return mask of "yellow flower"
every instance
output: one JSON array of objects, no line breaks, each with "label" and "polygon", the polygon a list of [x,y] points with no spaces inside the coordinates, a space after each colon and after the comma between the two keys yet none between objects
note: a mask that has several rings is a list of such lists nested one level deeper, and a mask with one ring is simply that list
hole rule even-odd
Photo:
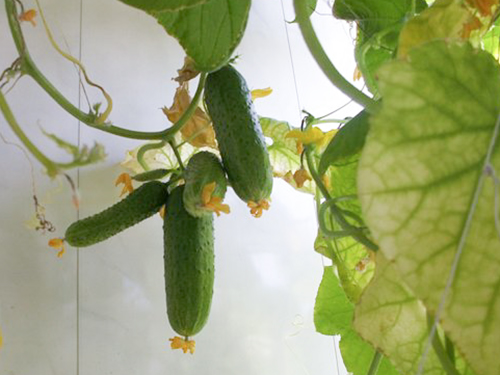
[{"label": "yellow flower", "polygon": [[124,185],[120,194],[120,197],[127,193],[131,193],[134,189],[132,184],[132,180],[129,174],[127,173],[123,173],[118,176],[118,177],[115,182],[115,186],[119,186],[117,185],[122,184]]},{"label": "yellow flower", "polygon": [[303,168],[300,168],[294,173],[293,178],[298,188],[304,187],[303,186],[306,181],[311,181],[312,179],[308,171]]},{"label": "yellow flower", "polygon": [[36,25],[35,17],[37,16],[37,13],[35,9],[29,9],[18,16],[19,21],[23,21],[30,22],[33,26],[37,26]]},{"label": "yellow flower", "polygon": [[58,258],[61,258],[65,252],[65,246],[64,239],[60,238],[54,238],[49,240],[48,245],[53,248],[59,251],[57,255]]},{"label": "yellow flower", "polygon": [[250,213],[255,217],[258,218],[262,216],[262,211],[264,210],[268,210],[270,206],[269,202],[265,199],[261,199],[258,203],[253,201],[248,201],[247,205],[250,209]]},{"label": "yellow flower", "polygon": [[230,213],[230,209],[229,205],[222,203],[222,198],[213,195],[216,187],[216,182],[214,181],[204,186],[201,195],[202,207],[208,210],[215,212],[219,217],[221,212],[228,214]]},{"label": "yellow flower", "polygon": [[298,129],[294,129],[289,131],[285,136],[285,138],[295,138],[297,141],[297,150],[298,154],[302,153],[303,148],[301,147],[304,145],[309,145],[314,144],[318,146],[318,147],[322,147],[329,143],[329,142],[337,132],[337,129],[331,130],[326,133],[316,127],[309,127],[306,131],[302,131]]},{"label": "yellow flower", "polygon": [[285,138],[295,138],[299,141],[303,143],[304,145],[315,144],[322,141],[325,134],[319,128],[315,127],[309,127],[306,131],[302,131],[298,129],[290,130],[285,136]]},{"label": "yellow flower", "polygon": [[[215,134],[209,116],[199,107],[197,107],[194,113],[181,129],[181,133],[184,140],[196,147],[201,147],[208,146],[216,149]],[[191,97],[189,96],[188,83],[184,82],[177,89],[174,98],[174,102],[170,108],[163,108],[163,112],[172,123],[177,122],[191,103]]]},{"label": "yellow flower", "polygon": [[175,337],[168,340],[171,341],[171,348],[174,349],[182,349],[185,354],[189,351],[193,355],[195,351],[195,342],[194,340],[190,340],[186,337],[187,338],[182,338],[178,336],[175,336]]},{"label": "yellow flower", "polygon": [[268,88],[260,89],[256,89],[251,91],[251,97],[252,101],[255,101],[255,99],[260,98],[262,98],[268,96],[272,93],[273,90],[269,87]]}]

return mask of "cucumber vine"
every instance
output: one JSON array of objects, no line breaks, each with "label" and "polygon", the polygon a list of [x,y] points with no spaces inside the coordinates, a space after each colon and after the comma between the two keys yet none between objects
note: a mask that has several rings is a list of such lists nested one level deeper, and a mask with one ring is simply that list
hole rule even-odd
[{"label": "cucumber vine", "polygon": [[[500,371],[500,358],[495,351],[500,347],[500,317],[498,309],[500,277],[499,202],[498,176],[500,168],[499,130],[500,104],[499,26],[500,0],[335,0],[330,8],[333,17],[356,25],[354,52],[357,76],[363,78],[367,89],[360,90],[338,71],[313,28],[317,0],[289,0],[295,10],[295,21],[308,49],[327,81],[364,109],[353,118],[335,119],[332,113],[317,118],[306,110],[300,126],[256,115],[247,82],[235,68],[234,52],[244,34],[251,6],[251,0],[198,2],[184,0],[163,4],[142,0],[117,0],[152,15],[169,35],[176,37],[188,56],[176,80],[180,83],[172,108],[163,110],[172,124],[159,131],[136,131],[117,126],[111,122],[113,101],[105,89],[91,80],[82,63],[58,47],[37,0],[38,12],[52,47],[81,71],[86,85],[99,89],[107,105],[101,113],[101,103],[90,104],[87,113],[73,104],[44,75],[31,56],[20,21],[32,21],[37,11],[25,9],[22,0],[4,0],[8,24],[18,56],[0,75],[0,112],[24,148],[43,166],[50,178],[103,159],[102,146],[80,149],[51,134],[46,135],[73,155],[74,161],[64,163],[53,160],[31,141],[8,104],[8,94],[22,77],[30,76],[63,110],[88,127],[120,137],[146,141],[132,153],[135,175],[121,175],[118,182],[127,183],[125,190],[133,190],[132,180],[145,183],[117,205],[69,227],[65,238],[52,239],[52,245],[61,249],[65,242],[82,247],[102,241],[155,213],[166,204],[181,220],[165,217],[165,255],[175,258],[175,265],[166,264],[166,272],[173,283],[166,286],[170,321],[180,336],[170,340],[172,346],[194,354],[194,342],[188,336],[199,333],[209,316],[213,280],[213,214],[229,213],[229,207],[222,203],[226,189],[230,185],[256,218],[268,209],[273,177],[283,179],[296,189],[314,195],[319,228],[314,249],[332,262],[324,271],[315,306],[315,323],[318,333],[341,336],[341,351],[348,371],[356,375],[474,375],[497,375]],[[207,273],[197,281],[192,264],[207,266]],[[198,76],[194,97],[189,98],[187,83]],[[191,305],[185,294],[194,294],[203,311]],[[111,224],[116,212],[125,218]],[[179,246],[187,249],[189,260],[178,250]],[[260,90],[256,97],[267,95],[271,90]],[[219,35],[218,43],[212,43],[212,35]],[[194,277],[177,274],[177,268]],[[197,287],[207,284],[209,293]],[[169,161],[156,162],[158,155]],[[203,256],[196,249],[205,246]],[[100,225],[106,233],[93,229]]]}]

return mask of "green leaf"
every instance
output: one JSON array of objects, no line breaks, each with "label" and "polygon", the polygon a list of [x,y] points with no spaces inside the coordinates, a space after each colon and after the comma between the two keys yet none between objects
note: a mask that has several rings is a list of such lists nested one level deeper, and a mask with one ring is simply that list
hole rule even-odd
[{"label": "green leaf", "polygon": [[[346,367],[350,373],[355,374],[366,375],[368,371],[375,352],[372,346],[363,340],[354,330],[351,330],[343,335],[342,336],[339,345],[343,361]],[[385,356],[381,362],[378,369],[377,374],[384,375],[399,375],[399,373]]]},{"label": "green leaf", "polygon": [[80,148],[77,146],[65,141],[54,134],[48,133],[42,130],[44,134],[50,139],[55,142],[58,147],[64,150],[73,157],[72,161],[68,163],[59,164],[60,167],[67,169],[84,166],[100,162],[104,160],[106,156],[104,148],[100,143],[96,143],[90,148],[85,145]]},{"label": "green leaf", "polygon": [[314,322],[317,332],[327,335],[338,335],[346,331],[351,329],[354,309],[352,304],[346,296],[341,286],[338,278],[333,267],[324,267],[323,275],[316,299],[314,310]]},{"label": "green leaf", "polygon": [[[350,21],[357,21],[359,28],[366,36],[370,37],[377,32],[385,29],[401,22],[411,10],[412,0],[336,0],[333,7],[333,13],[335,17]],[[416,10],[419,11],[427,6],[424,0],[416,0]]]},{"label": "green leaf", "polygon": [[494,56],[497,60],[500,56],[500,18],[498,18],[493,25],[490,30],[486,33],[482,39],[483,48]]},{"label": "green leaf", "polygon": [[[454,257],[460,247],[462,252],[444,309],[440,318],[443,328],[476,373],[484,375],[500,374],[500,357],[497,349],[500,345],[500,240],[495,224],[498,213],[495,206],[498,182],[484,174],[500,170],[500,147],[495,147],[491,156],[491,169],[484,171],[484,165],[500,111],[500,67],[488,52],[475,50],[468,44],[459,45],[436,41],[411,50],[407,59],[390,62],[379,71],[380,87],[383,97],[382,110],[372,118],[370,132],[363,151],[359,169],[358,186],[365,220],[385,256],[394,264],[402,278],[429,310],[435,312],[440,304]],[[472,204],[478,188],[478,205]],[[466,225],[469,215],[473,215],[467,232]],[[487,179],[482,186],[477,185],[484,175]]]},{"label": "green leaf", "polygon": [[[355,310],[354,327],[360,336],[377,348],[388,357],[394,366],[403,374],[416,374],[425,347],[428,331],[426,311],[422,304],[415,297],[409,288],[402,283],[396,271],[386,259],[378,251],[376,261],[377,265],[374,278],[368,286]],[[440,363],[434,352],[430,351],[426,361],[423,374],[428,375],[439,375],[444,373]]]},{"label": "green leaf", "polygon": [[260,122],[264,136],[271,140],[272,144],[268,146],[268,150],[274,175],[283,179],[293,187],[300,191],[314,194],[315,190],[314,184],[310,181],[306,182],[302,188],[298,188],[292,177],[292,176],[300,167],[300,156],[297,152],[297,143],[295,139],[291,138],[286,138],[286,134],[292,129],[288,123],[270,118],[261,117]]},{"label": "green leaf", "polygon": [[[355,52],[356,61],[359,69],[369,90],[377,97],[378,92],[376,80],[376,71],[384,62],[392,59],[395,54],[398,44],[398,36],[405,21],[411,12],[412,0],[336,0],[333,9],[334,16],[345,20],[356,21],[358,26],[358,34]],[[416,0],[415,5],[417,13],[428,7],[424,0]]]},{"label": "green leaf", "polygon": [[[366,375],[375,352],[371,345],[363,341],[353,329],[352,324],[354,310],[354,306],[347,297],[343,290],[333,267],[324,267],[323,277],[317,294],[314,312],[314,321],[317,331],[326,335],[341,335],[340,348],[343,360],[348,371],[355,375]],[[396,375],[398,374],[387,359],[383,359],[379,368],[379,374],[390,375]]]},{"label": "green leaf", "polygon": [[364,146],[365,140],[369,127],[369,114],[363,110],[357,115],[345,124],[336,134],[332,139],[322,155],[318,169],[318,174],[324,174],[328,168],[333,165],[341,165],[350,162],[351,157],[359,153]]},{"label": "green leaf", "polygon": [[225,64],[230,58],[232,53],[239,43],[243,35],[246,26],[251,3],[251,0],[230,1],[226,0],[210,0],[209,2],[175,12],[150,12],[166,30],[169,34],[177,38],[188,56],[193,59],[197,70],[209,72],[215,70]]},{"label": "green leaf", "polygon": [[178,11],[184,9],[194,6],[206,3],[212,0],[118,0],[124,3],[131,6],[142,10],[148,12]]},{"label": "green leaf", "polygon": [[398,44],[398,39],[402,24],[398,24],[388,27],[370,36],[365,35],[363,32],[359,32],[356,44],[355,53],[355,57],[359,71],[360,71],[367,87],[375,96],[378,96],[378,91],[376,77],[376,72],[383,63],[391,59],[395,56]]}]

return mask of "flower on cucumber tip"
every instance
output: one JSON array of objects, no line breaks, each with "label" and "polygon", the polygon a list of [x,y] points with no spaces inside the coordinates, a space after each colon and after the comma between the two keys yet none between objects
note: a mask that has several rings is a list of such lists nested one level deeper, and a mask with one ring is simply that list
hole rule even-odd
[{"label": "flower on cucumber tip", "polygon": [[220,216],[221,211],[222,212],[227,214],[230,213],[230,209],[229,205],[222,203],[222,197],[213,196],[216,187],[216,183],[215,181],[205,185],[202,191],[201,196],[202,203],[204,208],[211,211],[215,212],[217,216]]}]

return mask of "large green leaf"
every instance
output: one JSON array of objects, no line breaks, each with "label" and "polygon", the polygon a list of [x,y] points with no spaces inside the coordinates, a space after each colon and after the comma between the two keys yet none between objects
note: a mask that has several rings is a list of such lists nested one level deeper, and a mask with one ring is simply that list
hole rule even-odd
[{"label": "large green leaf", "polygon": [[[355,310],[354,327],[360,335],[388,357],[401,374],[416,374],[418,369],[420,360],[424,352],[429,329],[427,324],[426,311],[421,302],[417,300],[411,290],[402,283],[396,271],[382,255],[377,253],[377,265],[374,278],[363,294],[360,301]],[[445,373],[436,355],[431,351],[428,355],[423,374],[428,375],[440,375]]]},{"label": "large green leaf", "polygon": [[154,11],[155,12],[172,11],[176,11],[188,8],[193,6],[202,4],[212,0],[118,0],[126,4],[145,11],[148,12]]},{"label": "large green leaf", "polygon": [[[361,339],[352,327],[352,323],[354,310],[354,306],[349,300],[343,290],[336,275],[333,267],[325,267],[321,284],[316,299],[314,314],[314,320],[316,328],[319,332],[328,335],[341,335],[340,347],[343,361],[348,371],[355,375],[366,375],[369,368],[375,352],[372,346]],[[388,375],[397,375],[398,373],[387,359],[383,359],[379,369],[379,374]]]},{"label": "large green leaf", "polygon": [[169,34],[177,38],[187,54],[194,60],[196,68],[201,71],[211,71],[215,70],[227,62],[232,53],[239,43],[243,35],[246,26],[251,3],[251,0],[210,0],[209,2],[175,12],[150,12],[166,30]]},{"label": "large green leaf", "polygon": [[406,283],[433,314],[437,311],[457,252],[461,251],[454,278],[440,320],[444,329],[477,374],[496,375],[500,373],[500,357],[497,352],[500,345],[500,240],[495,224],[498,213],[496,206],[497,180],[488,176],[500,170],[500,149],[497,145],[492,150],[489,169],[484,165],[492,139],[496,140],[495,125],[500,112],[500,69],[496,61],[486,52],[475,50],[468,44],[450,44],[437,40],[411,50],[407,59],[390,62],[379,71],[379,85],[383,98],[382,110],[371,120],[371,127],[360,162],[358,184],[364,217],[382,252],[395,266]]}]

